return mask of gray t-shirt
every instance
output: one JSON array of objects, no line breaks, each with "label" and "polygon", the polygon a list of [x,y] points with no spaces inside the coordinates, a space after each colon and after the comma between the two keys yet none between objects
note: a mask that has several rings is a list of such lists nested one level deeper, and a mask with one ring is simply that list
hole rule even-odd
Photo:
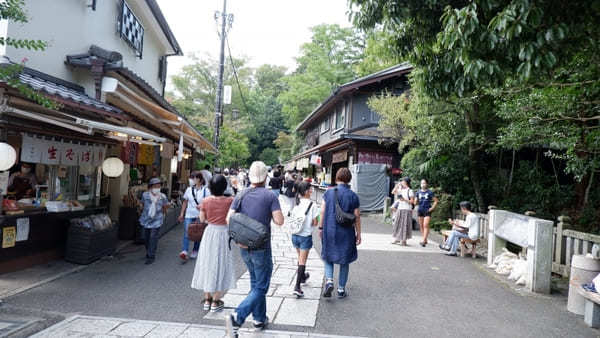
[{"label": "gray t-shirt", "polygon": [[[255,188],[248,188],[249,190],[243,192],[236,197],[230,208],[233,210],[237,210],[240,205],[240,197],[243,196],[240,212],[265,225],[270,230],[270,224],[272,220],[272,214],[274,211],[281,210],[279,202],[276,195],[272,191],[268,190],[263,187],[259,187]],[[270,238],[266,247],[270,248]]]}]

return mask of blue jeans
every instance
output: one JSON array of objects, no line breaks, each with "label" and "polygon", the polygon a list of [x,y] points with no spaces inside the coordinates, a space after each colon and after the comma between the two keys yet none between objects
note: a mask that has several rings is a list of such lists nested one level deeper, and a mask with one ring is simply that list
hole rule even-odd
[{"label": "blue jeans", "polygon": [[[341,289],[345,288],[348,279],[349,271],[349,264],[341,264],[340,266],[338,287]],[[324,262],[325,270],[325,276],[327,280],[333,280],[334,266],[334,264],[329,262]]]},{"label": "blue jeans", "polygon": [[[186,251],[187,252],[189,247],[188,230],[189,224],[190,224],[196,219],[194,218],[185,218],[184,221],[184,231],[182,243],[182,251]],[[199,249],[200,244],[199,240],[194,242],[193,251],[197,252]]]},{"label": "blue jeans", "polygon": [[468,234],[463,233],[455,230],[454,229],[446,241],[445,245],[450,247],[450,253],[456,253],[458,249],[460,239],[468,237]]},{"label": "blue jeans", "polygon": [[144,239],[146,250],[146,257],[149,258],[154,259],[156,254],[158,239],[160,230],[160,226],[156,228],[144,228]]},{"label": "blue jeans", "polygon": [[240,249],[241,255],[249,271],[251,283],[251,289],[249,294],[241,304],[237,307],[236,312],[237,316],[236,320],[238,324],[242,325],[247,317],[252,314],[255,321],[265,322],[266,318],[266,293],[268,292],[273,266],[271,248],[267,249],[257,250]]}]

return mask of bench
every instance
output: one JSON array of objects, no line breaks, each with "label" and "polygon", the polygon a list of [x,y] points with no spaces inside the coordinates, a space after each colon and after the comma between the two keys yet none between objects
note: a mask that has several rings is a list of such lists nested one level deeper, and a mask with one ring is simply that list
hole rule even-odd
[{"label": "bench", "polygon": [[600,328],[600,294],[592,292],[587,291],[580,285],[576,285],[575,287],[578,293],[585,298],[585,305],[584,320],[587,325],[593,328]]},{"label": "bench", "polygon": [[[467,250],[466,245],[467,243],[472,244],[472,250],[471,248],[472,257],[475,258],[477,257],[476,250],[476,246],[480,243],[480,239],[474,240],[469,239],[471,238],[462,238],[459,240],[461,255],[461,257],[464,257]],[[443,230],[441,231],[443,238],[443,239],[445,243],[452,232],[452,230]]]}]

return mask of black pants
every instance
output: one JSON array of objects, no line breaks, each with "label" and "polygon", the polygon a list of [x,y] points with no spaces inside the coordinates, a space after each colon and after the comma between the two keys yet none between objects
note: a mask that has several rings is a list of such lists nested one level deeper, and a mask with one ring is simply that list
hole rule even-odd
[{"label": "black pants", "polygon": [[144,228],[144,241],[146,249],[146,257],[149,258],[154,259],[156,253],[159,235],[160,229],[160,227],[156,228]]}]

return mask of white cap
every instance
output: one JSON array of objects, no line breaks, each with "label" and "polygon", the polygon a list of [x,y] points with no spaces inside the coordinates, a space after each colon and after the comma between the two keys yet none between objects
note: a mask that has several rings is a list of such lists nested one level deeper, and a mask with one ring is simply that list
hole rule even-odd
[{"label": "white cap", "polygon": [[249,179],[252,184],[257,184],[265,182],[267,177],[267,173],[268,171],[266,165],[261,161],[256,161],[251,164],[251,166],[249,170]]}]

